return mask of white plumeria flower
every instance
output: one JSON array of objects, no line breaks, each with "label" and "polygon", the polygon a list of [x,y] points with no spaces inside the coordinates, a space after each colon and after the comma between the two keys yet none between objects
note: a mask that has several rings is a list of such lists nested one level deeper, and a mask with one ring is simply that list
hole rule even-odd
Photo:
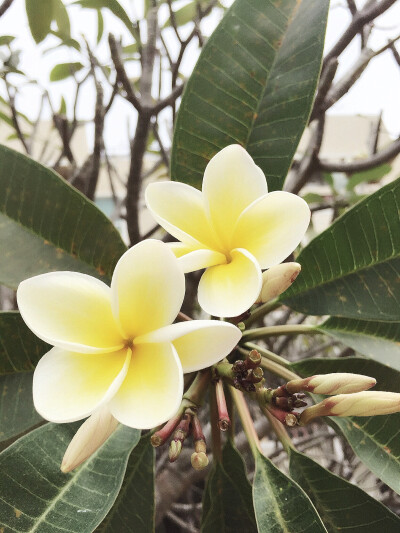
[{"label": "white plumeria flower", "polygon": [[198,295],[199,303],[204,310],[212,315],[224,317],[237,316],[249,309],[259,296],[262,285],[262,270],[281,263],[297,246],[304,235],[310,221],[310,211],[305,201],[293,194],[281,191],[268,193],[265,176],[246,151],[239,145],[229,145],[212,158],[206,168],[201,192],[191,186],[177,182],[163,182],[150,184],[146,190],[146,203],[157,222],[181,242],[169,244],[186,272],[207,268],[200,281]]},{"label": "white plumeria flower", "polygon": [[34,373],[33,396],[36,409],[46,419],[57,423],[70,422],[85,418],[105,406],[118,421],[128,426],[140,429],[155,427],[171,418],[179,407],[183,392],[183,373],[198,370],[212,365],[227,355],[239,341],[241,333],[235,326],[224,322],[207,320],[191,321],[173,324],[183,302],[185,287],[184,275],[173,253],[163,242],[149,239],[138,244],[123,255],[116,266],[110,287],[90,276],[72,272],[56,272],[40,275],[23,281],[18,288],[17,298],[22,317],[28,326],[38,337],[54,346],[39,362]]}]

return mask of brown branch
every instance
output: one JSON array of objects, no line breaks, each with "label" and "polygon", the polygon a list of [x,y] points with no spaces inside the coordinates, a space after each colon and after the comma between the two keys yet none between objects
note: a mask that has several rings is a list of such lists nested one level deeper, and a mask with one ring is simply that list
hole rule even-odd
[{"label": "brown branch", "polygon": [[377,153],[377,151],[379,139],[381,129],[382,121],[382,111],[381,111],[377,120],[373,126],[371,131],[370,146],[370,154],[372,155]]},{"label": "brown branch", "polygon": [[368,170],[391,160],[400,153],[400,137],[388,147],[373,155],[367,158],[350,162],[333,162],[325,160],[321,160],[317,163],[318,169],[329,172],[343,172],[350,173]]},{"label": "brown branch", "polygon": [[183,92],[184,84],[180,84],[179,86],[175,86],[175,87],[172,91],[169,96],[160,101],[152,107],[152,115],[156,115],[165,108],[174,104],[175,102]]},{"label": "brown branch", "polygon": [[12,4],[14,0],[4,0],[2,4],[0,6],[0,18],[5,13]]},{"label": "brown branch", "polygon": [[325,69],[328,62],[334,57],[338,57],[345,49],[366,24],[370,22],[388,10],[397,0],[382,0],[379,2],[374,2],[371,6],[369,3],[361,10],[356,13],[345,31],[337,42],[325,57],[323,69]]},{"label": "brown branch", "polygon": [[30,154],[30,148],[20,127],[17,111],[15,105],[15,99],[16,91],[13,93],[11,93],[10,86],[5,76],[4,78],[5,84],[8,97],[9,101],[9,105],[11,112],[13,125],[16,132],[18,138],[23,146],[25,150],[28,155]]},{"label": "brown branch", "polygon": [[158,130],[158,126],[157,122],[152,122],[152,127],[153,133],[158,144],[160,149],[162,159],[167,169],[169,168],[169,157],[167,152],[160,137]]},{"label": "brown branch", "polygon": [[395,60],[400,67],[400,55],[397,50],[393,43],[390,47],[391,50]]},{"label": "brown branch", "polygon": [[100,83],[95,79],[96,95],[96,102],[94,122],[95,129],[94,136],[94,144],[90,171],[88,175],[87,188],[87,192],[86,194],[89,199],[94,200],[95,193],[99,177],[101,158],[101,154],[103,143],[103,135],[104,125],[105,109],[103,103],[103,90]]},{"label": "brown branch", "polygon": [[318,91],[314,102],[313,109],[310,119],[310,123],[319,116],[321,112],[321,108],[327,94],[330,89],[338,67],[338,59],[334,56],[327,64],[326,68],[323,72],[320,79],[319,84]]},{"label": "brown branch", "polygon": [[121,83],[122,86],[126,94],[127,99],[138,111],[142,111],[142,106],[137,97],[133,89],[126,72],[120,56],[117,43],[113,34],[110,33],[108,38],[110,51],[112,60],[117,74],[117,82]]}]

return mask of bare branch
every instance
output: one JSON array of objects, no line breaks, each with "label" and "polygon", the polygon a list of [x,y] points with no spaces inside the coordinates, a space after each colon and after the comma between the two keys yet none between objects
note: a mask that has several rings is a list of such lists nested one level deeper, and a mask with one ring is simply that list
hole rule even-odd
[{"label": "bare branch", "polygon": [[167,152],[160,137],[158,130],[158,125],[156,121],[152,122],[152,127],[153,133],[158,144],[160,149],[162,160],[168,170],[169,167],[169,157]]},{"label": "bare branch", "polygon": [[5,13],[12,4],[14,0],[4,0],[2,4],[0,6],[0,18]]},{"label": "bare branch", "polygon": [[371,131],[370,148],[370,154],[376,154],[377,152],[377,148],[379,140],[380,133],[382,122],[382,111],[381,111],[377,120],[373,126]]},{"label": "bare branch", "polygon": [[395,59],[398,65],[400,66],[400,55],[397,50],[393,43],[390,47],[390,48]]},{"label": "bare branch", "polygon": [[152,107],[151,111],[153,115],[156,115],[165,108],[173,104],[182,93],[183,92],[184,84],[180,84],[180,85],[175,87],[169,96],[160,101]]},{"label": "bare branch", "polygon": [[5,75],[4,79],[6,87],[9,103],[10,108],[12,116],[12,121],[17,135],[27,154],[30,155],[30,148],[20,127],[17,111],[15,105],[15,99],[16,91],[11,92],[9,84]]},{"label": "bare branch", "polygon": [[310,119],[310,122],[317,118],[321,112],[321,108],[327,94],[331,86],[337,70],[338,66],[338,59],[334,56],[327,64],[326,68],[323,72],[320,79],[319,84],[318,91],[314,102],[313,109]]},{"label": "bare branch", "polygon": [[101,154],[103,143],[103,135],[104,125],[105,109],[103,103],[103,90],[100,83],[95,78],[96,96],[96,102],[94,122],[95,129],[94,136],[94,145],[93,149],[90,173],[88,174],[87,187],[87,192],[86,194],[89,199],[93,200],[94,198],[99,176],[101,158]]},{"label": "bare branch", "polygon": [[108,38],[111,56],[117,75],[117,80],[122,86],[125,91],[127,100],[139,111],[143,108],[137,97],[133,89],[126,72],[120,56],[117,43],[113,34],[110,33]]},{"label": "bare branch", "polygon": [[368,170],[391,160],[400,153],[400,137],[385,149],[367,158],[350,162],[333,162],[325,160],[320,160],[317,165],[319,169],[330,172],[343,172],[350,173]]}]

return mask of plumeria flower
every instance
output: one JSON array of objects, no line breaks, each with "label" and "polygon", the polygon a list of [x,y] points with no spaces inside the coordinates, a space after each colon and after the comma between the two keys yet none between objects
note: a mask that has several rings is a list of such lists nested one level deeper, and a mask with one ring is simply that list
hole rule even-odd
[{"label": "plumeria flower", "polygon": [[239,341],[241,333],[235,326],[224,322],[207,320],[191,321],[173,324],[183,302],[185,287],[184,275],[173,253],[163,242],[149,239],[138,244],[123,255],[116,266],[110,287],[90,276],[72,272],[56,272],[40,275],[23,281],[18,288],[17,298],[22,317],[28,326],[38,337],[54,346],[38,363],[33,378],[33,397],[36,410],[46,419],[57,423],[77,421],[106,408],[121,424],[140,429],[154,427],[168,420],[179,408],[183,392],[183,373],[198,370],[212,365],[227,355]]},{"label": "plumeria flower", "polygon": [[206,168],[201,192],[191,186],[177,182],[163,182],[150,184],[146,190],[146,203],[157,222],[179,241],[170,245],[186,273],[206,268],[199,285],[198,297],[201,307],[211,315],[229,317],[238,316],[247,310],[258,298],[262,285],[261,271],[282,262],[297,246],[304,235],[310,221],[310,211],[305,201],[293,194],[280,191],[268,193],[265,176],[246,151],[239,145],[229,145],[212,158]]}]

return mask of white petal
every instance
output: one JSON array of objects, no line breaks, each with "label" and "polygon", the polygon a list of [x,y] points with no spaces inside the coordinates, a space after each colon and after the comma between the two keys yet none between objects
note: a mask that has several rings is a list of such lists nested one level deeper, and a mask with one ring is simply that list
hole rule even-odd
[{"label": "white petal", "polygon": [[101,353],[115,351],[123,347],[123,342],[111,310],[111,290],[104,283],[88,275],[72,272],[52,272],[27,279],[19,285],[17,293],[18,304],[22,317],[28,326],[38,337],[52,345],[68,350],[89,353]]},{"label": "white petal", "polygon": [[113,300],[113,309],[114,315],[121,325],[121,329],[126,337],[132,338],[172,323],[178,314],[184,298],[185,286],[184,274],[173,253],[166,244],[156,240],[145,240],[136,245],[126,252],[118,262],[114,272],[111,285]]},{"label": "white petal", "polygon": [[310,209],[304,200],[293,194],[281,191],[274,191],[256,201],[244,211],[237,222],[232,241],[233,246],[246,248],[258,261],[262,269],[278,264],[291,254],[300,242],[306,232],[310,219]]},{"label": "white petal", "polygon": [[262,276],[260,266],[252,255],[244,249],[236,249],[231,252],[232,261],[228,264],[216,266],[207,269],[200,280],[198,292],[198,300],[201,307],[208,313],[215,316],[224,317],[232,317],[237,316],[248,310],[254,303],[259,295],[262,284]]},{"label": "white petal", "polygon": [[196,250],[189,253],[181,256],[178,260],[179,263],[184,272],[187,273],[217,265],[224,264],[227,262],[226,256],[220,252],[209,250],[203,250]]},{"label": "white petal", "polygon": [[110,400],[119,388],[127,373],[131,356],[130,350],[124,349],[114,353],[98,354],[85,354],[69,352],[58,348],[54,348],[43,356],[35,369],[33,381],[33,398],[35,407],[41,416],[49,421],[58,423],[71,422],[85,418]]},{"label": "white petal", "polygon": [[204,199],[210,217],[216,232],[227,250],[232,248],[230,241],[233,229],[242,211],[255,200],[268,192],[266,179],[262,171],[254,162],[245,149],[238,145],[230,145],[223,149],[212,158],[206,168],[203,181],[203,189]]},{"label": "white petal", "polygon": [[228,355],[238,343],[242,335],[239,329],[235,326],[229,323],[215,320],[192,320],[173,324],[160,329],[145,336],[136,339],[136,342],[146,343],[147,342],[173,342],[181,361],[184,373],[195,371],[211,366],[219,361]]},{"label": "white petal", "polygon": [[139,429],[146,429],[155,427],[165,422],[173,416],[179,408],[183,393],[183,375],[181,363],[174,347],[169,343],[157,343],[153,344],[142,344],[134,346],[130,368],[123,384],[110,403],[110,411],[119,422],[128,426]]},{"label": "white petal", "polygon": [[149,184],[146,189],[145,196],[146,203],[148,208],[157,222],[172,235],[179,240],[186,244],[197,247],[206,247],[215,248],[217,245],[217,241],[205,211],[201,192],[194,188],[186,184],[177,182],[160,182]]}]

